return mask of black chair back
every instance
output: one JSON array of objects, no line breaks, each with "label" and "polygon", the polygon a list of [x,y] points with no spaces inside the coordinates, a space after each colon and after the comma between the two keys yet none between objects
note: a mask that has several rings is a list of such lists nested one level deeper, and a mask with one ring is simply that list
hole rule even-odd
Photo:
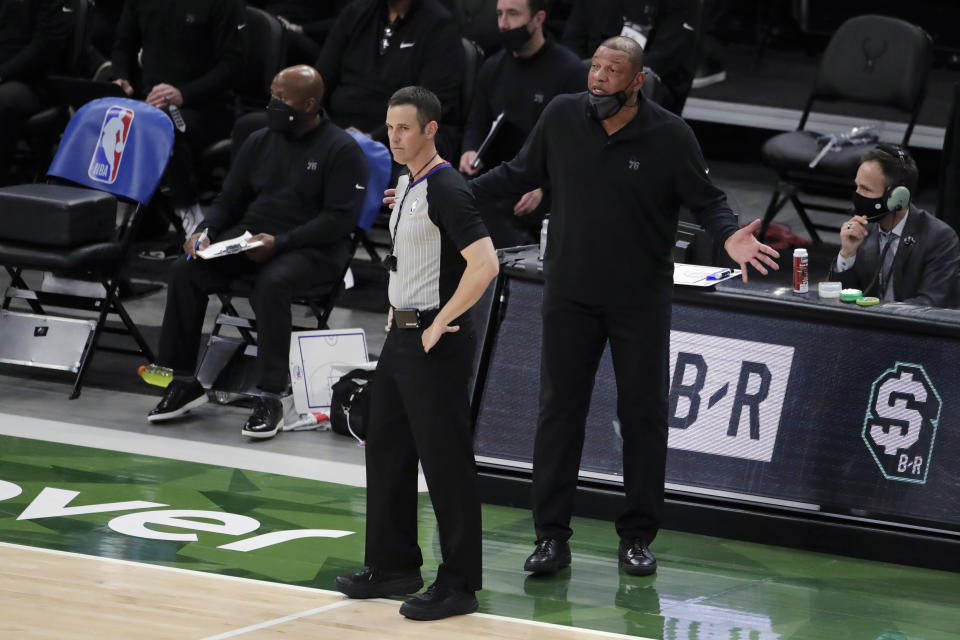
[{"label": "black chair back", "polygon": [[823,56],[818,74],[801,123],[801,129],[815,100],[852,102],[867,105],[878,105],[895,108],[909,115],[911,120],[906,137],[908,139],[924,98],[933,49],[931,38],[922,28],[899,19],[881,15],[865,15],[852,18],[843,23],[831,39]]},{"label": "black chair back", "polygon": [[262,10],[249,6],[245,8],[246,19],[247,43],[243,66],[244,73],[240,75],[239,83],[235,88],[243,106],[253,108],[262,108],[269,99],[271,84],[274,77],[285,65],[287,44],[286,33],[283,26],[276,17]]},{"label": "black chair back", "polygon": [[484,54],[482,49],[474,42],[466,38],[462,38],[462,42],[464,54],[464,74],[461,86],[461,100],[463,121],[465,123],[471,108],[479,71],[484,59]]}]

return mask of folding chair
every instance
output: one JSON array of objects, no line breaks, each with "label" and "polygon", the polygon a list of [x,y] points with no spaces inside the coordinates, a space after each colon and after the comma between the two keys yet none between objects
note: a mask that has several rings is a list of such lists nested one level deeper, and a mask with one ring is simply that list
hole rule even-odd
[{"label": "folding chair", "polygon": [[838,230],[834,226],[815,224],[806,211],[811,209],[847,215],[851,207],[840,207],[800,200],[800,194],[847,198],[854,188],[854,178],[867,145],[854,145],[828,152],[813,169],[809,166],[821,151],[820,135],[805,129],[814,102],[831,102],[870,108],[884,107],[906,118],[907,125],[900,144],[907,147],[924,99],[932,53],[932,40],[922,28],[895,18],[876,15],[865,15],[852,18],[843,23],[831,39],[821,61],[820,68],[796,131],[777,135],[765,142],[761,152],[763,162],[777,171],[779,178],[764,217],[762,233],[787,202],[792,203],[814,242],[821,242],[816,229]]},{"label": "folding chair", "polygon": [[[142,102],[118,98],[104,98],[85,105],[71,118],[47,176],[63,183],[19,185],[0,189],[0,207],[5,221],[0,227],[0,261],[12,279],[4,294],[0,319],[0,362],[72,371],[75,375],[70,399],[78,397],[84,376],[103,332],[129,334],[137,344],[137,350],[100,347],[109,350],[142,355],[151,362],[154,354],[118,298],[119,276],[143,209],[150,200],[164,172],[172,150],[173,126],[166,114]],[[47,292],[29,287],[23,276],[24,269],[59,272],[73,278],[97,281],[102,287],[102,292],[78,295]],[[47,307],[96,311],[96,319],[83,320],[47,312]],[[24,301],[34,313],[10,311],[13,300]],[[121,329],[105,325],[108,315],[120,316]],[[117,225],[118,209],[123,212]]]}]

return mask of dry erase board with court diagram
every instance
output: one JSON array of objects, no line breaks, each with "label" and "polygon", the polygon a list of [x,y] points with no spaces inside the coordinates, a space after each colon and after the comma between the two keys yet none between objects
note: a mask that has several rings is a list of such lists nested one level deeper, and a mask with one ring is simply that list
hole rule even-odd
[{"label": "dry erase board with court diagram", "polygon": [[[357,329],[320,330],[296,332],[292,334],[290,353],[290,373],[295,405],[299,413],[330,410],[331,385],[338,380],[330,378],[334,375],[333,368],[342,371],[344,366],[355,365],[359,366],[368,362],[367,348],[364,330]],[[341,373],[336,373],[337,379]]]}]

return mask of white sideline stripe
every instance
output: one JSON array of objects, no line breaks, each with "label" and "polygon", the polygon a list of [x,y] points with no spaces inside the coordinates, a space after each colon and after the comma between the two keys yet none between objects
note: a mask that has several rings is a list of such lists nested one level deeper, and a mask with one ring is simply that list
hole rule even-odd
[{"label": "white sideline stripe", "polygon": [[224,640],[235,637],[266,628],[328,611],[350,605],[357,601],[351,600],[343,600],[320,607],[312,609],[267,621],[246,627],[204,638],[201,640]]},{"label": "white sideline stripe", "polygon": [[[72,558],[80,558],[133,567],[236,582],[259,586],[265,585],[295,591],[326,595],[343,596],[336,591],[228,575],[133,561],[30,546],[0,541],[0,548],[6,548]],[[653,639],[583,628],[483,613],[474,613],[469,615],[493,620],[497,620],[537,627],[569,631],[605,638],[637,640],[653,640]],[[254,627],[260,628],[285,621],[316,614],[324,611],[354,604],[358,605],[369,601],[397,605],[398,601],[389,599],[356,600],[344,599],[324,606],[263,623]],[[257,629],[248,627],[225,634],[210,637],[203,640],[211,640],[231,637]]]},{"label": "white sideline stripe", "polygon": [[[10,414],[0,413],[0,435],[4,435],[115,451],[268,473],[365,488],[365,467],[360,465],[233,446],[98,427]],[[426,492],[426,481],[421,472],[418,476],[418,491]]]}]

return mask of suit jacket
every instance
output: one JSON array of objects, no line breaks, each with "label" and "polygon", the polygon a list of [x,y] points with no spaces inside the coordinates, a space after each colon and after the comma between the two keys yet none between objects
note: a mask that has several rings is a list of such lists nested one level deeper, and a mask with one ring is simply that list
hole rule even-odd
[{"label": "suit jacket", "polygon": [[[924,210],[910,205],[909,212],[892,265],[892,284],[895,301],[919,305],[943,307],[955,305],[954,292],[960,267],[960,242],[955,231],[948,225]],[[880,233],[877,223],[870,223],[868,227],[868,235],[858,249],[853,267],[839,274],[843,288],[860,288],[866,296],[882,297],[879,290]]]}]

